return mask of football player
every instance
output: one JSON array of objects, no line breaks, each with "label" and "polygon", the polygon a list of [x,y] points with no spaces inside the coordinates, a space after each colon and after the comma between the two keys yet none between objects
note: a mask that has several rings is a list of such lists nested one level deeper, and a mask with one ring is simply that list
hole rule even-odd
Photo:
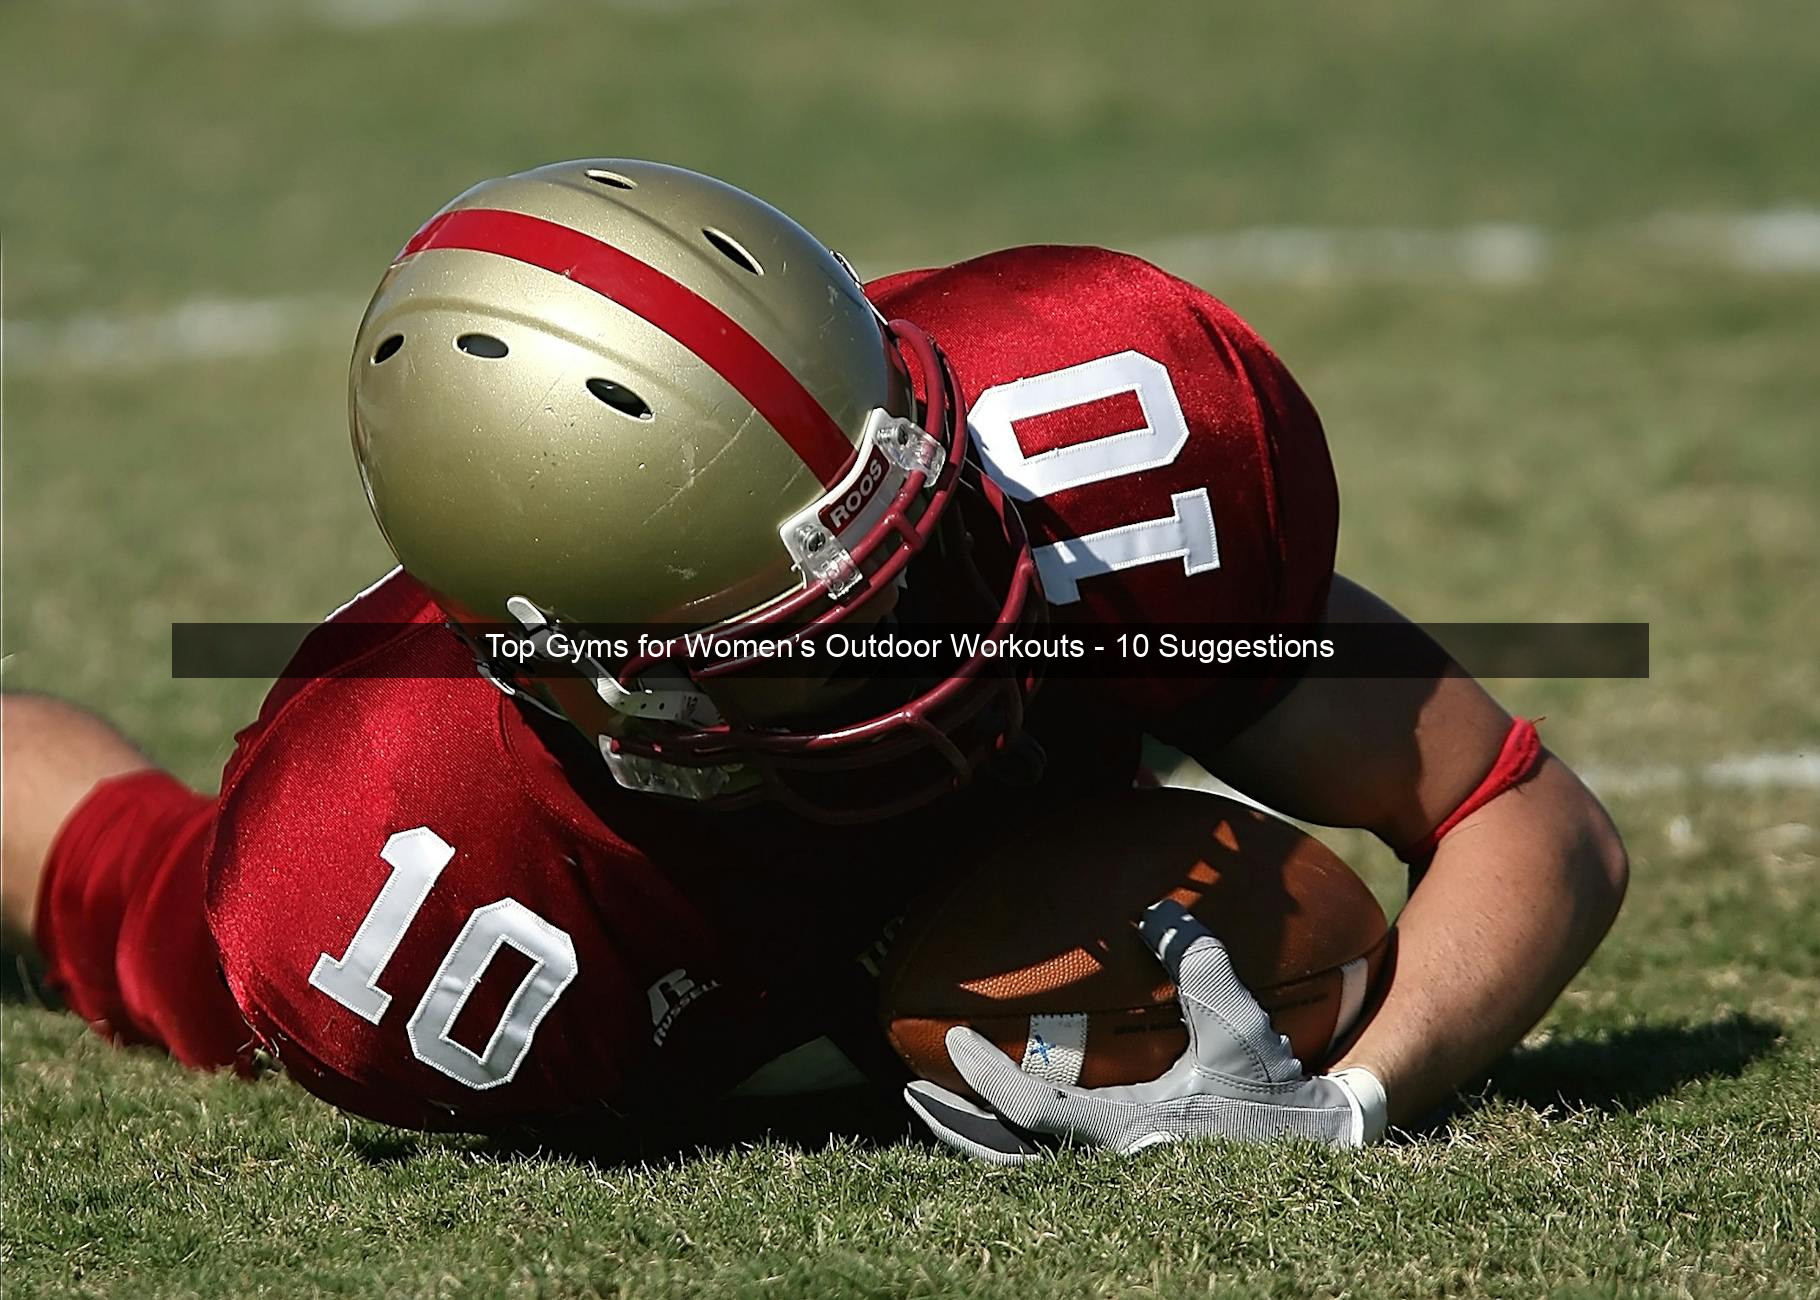
[{"label": "football player", "polygon": [[[1321,424],[1284,365],[1229,307],[1141,260],[1092,247],[1025,247],[860,285],[847,264],[774,208],[714,179],[648,162],[563,162],[471,188],[411,236],[384,277],[358,332],[349,385],[353,448],[376,520],[401,566],[314,631],[228,760],[218,796],[187,790],[98,720],[48,698],[5,700],[5,902],[9,931],[42,954],[51,984],[102,1032],[214,1068],[267,1052],[312,1091],[349,1110],[401,1125],[482,1130],[684,1104],[826,1067],[866,1056],[870,1009],[859,967],[913,887],[1036,818],[1065,817],[1082,793],[1131,787],[1149,734],[1291,816],[1374,831],[1416,867],[1394,974],[1372,1019],[1326,1074],[1309,1074],[1274,1035],[1213,941],[1181,914],[1156,913],[1144,930],[1180,985],[1195,1047],[1156,1085],[1099,1096],[1036,1085],[981,1040],[957,1033],[949,1050],[993,1110],[919,1083],[907,1099],[938,1137],[989,1160],[1036,1159],[1044,1133],[1122,1150],[1201,1133],[1361,1142],[1426,1111],[1531,1027],[1607,931],[1625,889],[1626,857],[1609,819],[1573,774],[1454,664],[1400,681],[1228,677],[1037,680],[1027,664],[957,656],[914,679],[813,660],[787,676],[665,638],[677,629],[716,629],[732,640],[961,622],[1008,631],[1162,623],[1394,622],[1402,616],[1333,570],[1338,499]],[[612,652],[584,641],[598,627],[665,632]]]}]

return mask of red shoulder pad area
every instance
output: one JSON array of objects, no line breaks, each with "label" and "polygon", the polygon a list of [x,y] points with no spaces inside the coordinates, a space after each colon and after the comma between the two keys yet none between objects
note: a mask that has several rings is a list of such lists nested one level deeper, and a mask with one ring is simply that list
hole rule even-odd
[{"label": "red shoulder pad area", "polygon": [[829,878],[852,873],[852,837],[768,814],[717,815],[615,788],[592,749],[557,723],[543,730],[472,669],[468,649],[437,619],[397,627],[357,664],[281,685],[231,762],[208,860],[207,916],[228,986],[247,1021],[293,1076],[318,1095],[355,1113],[409,1127],[478,1130],[570,1123],[714,1092],[800,1040],[793,996],[826,955],[864,949],[890,906],[863,889],[827,890]]},{"label": "red shoulder pad area", "polygon": [[[970,401],[970,428],[983,466],[1015,502],[1027,528],[1056,624],[1111,633],[1136,625],[1314,623],[1322,617],[1332,574],[1338,522],[1338,494],[1323,430],[1313,407],[1276,354],[1230,307],[1202,290],[1138,258],[1098,248],[1044,246],[1010,249],[945,268],[887,277],[868,287],[880,311],[916,321],[942,345]],[[1130,678],[1068,693],[1069,711],[1109,709],[1175,743],[1201,748],[1234,734],[1277,698],[1286,683],[1231,677],[1211,668],[1205,674]]]}]

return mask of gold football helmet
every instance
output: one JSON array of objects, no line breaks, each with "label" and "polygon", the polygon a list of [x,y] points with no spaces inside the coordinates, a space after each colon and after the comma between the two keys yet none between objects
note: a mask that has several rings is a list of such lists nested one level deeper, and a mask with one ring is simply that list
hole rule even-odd
[{"label": "gold football helmet", "polygon": [[[880,700],[880,682],[836,707],[833,691],[804,694],[794,720],[757,705],[762,664],[692,652],[682,633],[707,629],[724,640],[808,636],[885,611],[917,560],[916,585],[942,594],[943,617],[1007,632],[1045,618],[1028,545],[1013,508],[968,461],[964,400],[935,344],[911,323],[880,318],[849,267],[793,221],[741,190],[684,169],[624,159],[560,163],[474,186],[411,237],[383,279],[360,326],[351,367],[349,423],[374,517],[402,566],[433,592],[496,684],[566,718],[594,740],[621,786],[724,805],[770,796],[812,816],[847,821],[905,810],[964,780],[989,756],[1015,742],[1035,676],[976,656]],[[502,626],[539,648],[532,664],[499,663],[485,648]],[[613,662],[573,647],[610,630],[635,648]]]}]

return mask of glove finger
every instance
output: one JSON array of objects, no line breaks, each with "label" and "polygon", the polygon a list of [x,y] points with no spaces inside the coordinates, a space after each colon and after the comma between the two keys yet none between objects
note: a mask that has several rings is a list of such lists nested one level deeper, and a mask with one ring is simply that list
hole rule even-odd
[{"label": "glove finger", "polygon": [[1191,1050],[1204,1066],[1239,1077],[1251,1077],[1262,1071],[1260,1082],[1282,1083],[1301,1076],[1303,1071],[1286,1038],[1281,1036],[1256,998],[1238,977],[1226,948],[1210,935],[1191,944],[1182,955],[1175,973],[1179,1001],[1190,1031]]},{"label": "glove finger", "polygon": [[904,1089],[904,1099],[912,1111],[939,1141],[974,1158],[997,1165],[1012,1166],[1030,1163],[1045,1158],[1042,1149],[1014,1131],[995,1113],[935,1084],[920,1080],[911,1083]]},{"label": "glove finger", "polygon": [[1205,938],[1217,946],[1220,942],[1182,904],[1167,898],[1149,906],[1140,921],[1140,935],[1172,979],[1178,982],[1181,964],[1189,949]]},{"label": "glove finger", "polygon": [[944,1042],[951,1061],[968,1085],[1009,1122],[1021,1128],[1041,1132],[1059,1132],[1066,1126],[1061,1116],[1065,1099],[1081,1092],[1039,1080],[1026,1073],[993,1043],[964,1025],[949,1029]]},{"label": "glove finger", "polygon": [[1244,1078],[1262,1072],[1265,1082],[1284,1082],[1302,1075],[1301,1065],[1256,1000],[1236,974],[1226,947],[1179,903],[1166,898],[1148,908],[1140,925],[1141,933],[1175,983],[1191,1037],[1190,1053],[1205,1067]]}]

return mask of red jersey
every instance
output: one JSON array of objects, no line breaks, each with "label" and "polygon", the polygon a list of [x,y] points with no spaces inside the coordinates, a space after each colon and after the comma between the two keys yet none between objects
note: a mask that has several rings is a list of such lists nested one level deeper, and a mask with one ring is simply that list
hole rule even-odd
[{"label": "red jersey", "polygon": [[[769,809],[718,814],[615,788],[590,746],[463,671],[472,659],[419,584],[399,573],[334,617],[388,626],[362,654],[331,663],[308,641],[227,764],[208,861],[207,912],[228,987],[251,1027],[308,1088],[351,1110],[403,1125],[472,1128],[660,1102],[743,1074],[813,1034],[825,999],[933,864],[1042,805],[977,789],[890,827],[818,827]],[[1138,260],[1098,250],[1034,247],[878,281],[868,289],[884,313],[916,320],[942,344],[973,405],[972,427],[985,466],[1019,504],[1057,621],[1066,623],[1315,621],[1331,576],[1337,504],[1319,420],[1273,353],[1222,303]],[[1251,721],[1273,698],[1257,681],[1050,682],[1039,696],[1030,729],[1058,757],[1054,779],[1130,785],[1142,732],[1212,743]]]},{"label": "red jersey", "polygon": [[[906,272],[873,282],[867,291],[883,314],[916,322],[940,344],[968,398],[970,431],[985,468],[1015,501],[1030,538],[1054,623],[1115,631],[1130,624],[1313,623],[1321,620],[1333,571],[1339,507],[1333,471],[1319,417],[1281,361],[1243,320],[1217,298],[1135,257],[1093,248],[1045,246],[1005,250],[943,269]],[[1034,702],[1029,729],[1052,753],[1056,779],[1070,779],[1082,763],[1098,778],[1128,777],[1142,732],[1201,753],[1228,739],[1265,712],[1289,683],[1220,674],[1070,681],[1058,663]]]},{"label": "red jersey", "polygon": [[420,584],[397,572],[331,620],[383,624],[367,652],[279,682],[226,767],[208,859],[207,913],[228,987],[256,1034],[309,1089],[354,1112],[409,1126],[476,1129],[553,1119],[592,1106],[638,1109],[744,1075],[797,1042],[833,967],[841,970],[876,940],[899,900],[870,887],[894,878],[857,867],[854,831],[808,824],[768,808],[717,816],[615,787],[592,747],[565,727],[517,705],[472,671],[472,658]]}]

